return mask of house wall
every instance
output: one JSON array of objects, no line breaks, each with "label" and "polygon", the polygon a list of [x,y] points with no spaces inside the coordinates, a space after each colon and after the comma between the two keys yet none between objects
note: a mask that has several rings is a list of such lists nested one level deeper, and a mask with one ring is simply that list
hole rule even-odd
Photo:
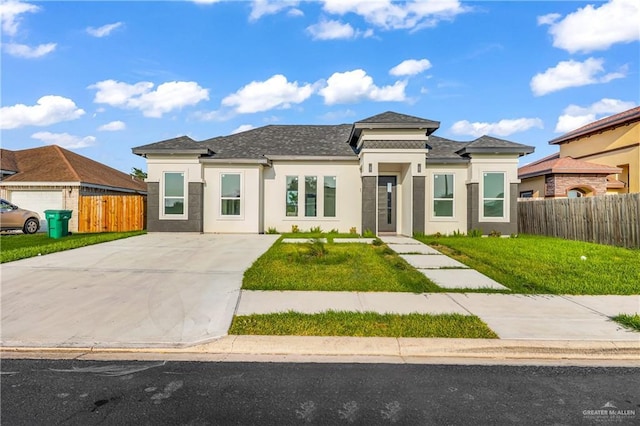
[{"label": "house wall", "polygon": [[[467,189],[467,229],[482,229],[484,235],[496,230],[505,236],[517,232],[517,201],[520,182],[517,175],[518,155],[483,155],[473,154],[468,172]],[[482,196],[483,190],[483,174],[489,172],[501,172],[505,174],[505,191],[509,192],[504,194],[504,218],[482,218],[483,204]]]},{"label": "house wall", "polygon": [[[569,142],[560,145],[560,157],[568,156],[585,161],[617,167],[628,165],[629,172],[628,193],[640,192],[640,121],[630,125],[624,126]],[[618,192],[626,192],[628,191],[614,191]]]},{"label": "house wall", "polygon": [[530,178],[525,178],[521,179],[519,186],[519,193],[527,191],[533,191],[532,198],[545,198],[545,176],[537,176]]},{"label": "house wall", "polygon": [[[468,177],[468,164],[439,164],[427,163],[426,189],[425,204],[425,234],[451,234],[456,231],[467,232],[467,188],[466,184]],[[454,214],[453,218],[436,217],[434,213],[433,204],[433,190],[434,174],[454,174]]]},{"label": "house wall", "polygon": [[591,174],[587,175],[571,174],[557,174],[545,176],[545,197],[567,197],[568,190],[575,189],[582,189],[588,196],[605,195],[607,191],[606,183],[607,185],[606,174],[596,175]]},{"label": "house wall", "polygon": [[[280,232],[290,232],[293,225],[297,225],[300,231],[306,231],[313,227],[321,227],[325,232],[335,228],[342,232],[349,232],[351,228],[355,228],[358,233],[362,232],[361,214],[362,210],[362,182],[357,161],[272,161],[272,168],[264,168],[264,229],[274,228]],[[317,217],[306,217],[304,201],[305,197],[304,176],[317,176],[318,181],[317,206]],[[336,217],[324,217],[323,176],[336,176]],[[298,216],[286,216],[286,176],[298,176]]]},{"label": "house wall", "polygon": [[[261,217],[260,190],[262,186],[262,177],[263,173],[261,165],[233,165],[205,164],[203,168],[204,177],[203,200],[203,231],[213,233],[263,233]],[[241,178],[240,216],[226,216],[221,214],[221,178],[222,174],[239,174]]]},{"label": "house wall", "polygon": [[[188,156],[178,155],[167,156],[147,155],[147,162],[147,231],[152,232],[203,232],[203,202],[204,182],[202,176],[202,168],[197,156],[193,155]],[[169,218],[163,217],[163,207],[161,201],[162,180],[164,172],[171,172],[184,173],[187,188],[185,195],[185,216],[181,218]]]}]

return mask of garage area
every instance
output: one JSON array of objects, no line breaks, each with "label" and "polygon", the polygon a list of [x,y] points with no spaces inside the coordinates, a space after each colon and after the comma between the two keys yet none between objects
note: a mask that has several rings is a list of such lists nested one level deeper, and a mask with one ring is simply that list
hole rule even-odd
[{"label": "garage area", "polygon": [[49,190],[45,191],[41,190],[11,190],[9,196],[9,201],[21,208],[37,212],[40,216],[40,231],[47,231],[47,224],[44,212],[46,210],[59,210],[63,209],[63,190]]}]

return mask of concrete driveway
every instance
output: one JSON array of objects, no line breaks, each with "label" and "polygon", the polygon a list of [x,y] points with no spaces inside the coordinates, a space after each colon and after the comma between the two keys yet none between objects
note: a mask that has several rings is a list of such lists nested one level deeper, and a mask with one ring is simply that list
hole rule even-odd
[{"label": "concrete driveway", "polygon": [[274,243],[278,235],[241,235],[154,233],[4,264],[0,267],[2,275],[1,328],[2,346],[75,347],[158,347],[190,345],[226,335],[237,304],[243,272]]}]

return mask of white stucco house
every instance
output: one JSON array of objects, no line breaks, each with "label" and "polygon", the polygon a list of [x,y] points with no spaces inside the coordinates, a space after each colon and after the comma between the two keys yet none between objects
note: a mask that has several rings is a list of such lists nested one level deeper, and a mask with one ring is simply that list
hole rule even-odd
[{"label": "white stucco house", "polygon": [[133,148],[133,153],[146,158],[148,178],[147,230],[152,232],[261,233],[273,228],[280,232],[289,232],[295,224],[302,232],[316,226],[326,231],[332,230],[400,234],[404,235],[463,232],[479,228],[486,234],[496,231],[506,234],[517,233],[518,157],[533,152],[532,147],[484,135],[470,142],[457,142],[432,135],[439,128],[440,122],[392,112],[386,112],[351,124],[333,125],[270,125],[227,136],[216,137],[198,142],[185,136]]}]

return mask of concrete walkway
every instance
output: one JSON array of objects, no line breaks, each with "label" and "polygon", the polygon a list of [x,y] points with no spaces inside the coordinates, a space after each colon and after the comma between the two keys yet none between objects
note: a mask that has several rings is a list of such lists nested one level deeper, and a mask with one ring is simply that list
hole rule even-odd
[{"label": "concrete walkway", "polygon": [[2,347],[168,347],[191,345],[226,335],[237,303],[244,271],[277,240],[278,235],[229,235],[186,233],[154,233],[13,262],[1,265],[2,281],[1,293]]}]

